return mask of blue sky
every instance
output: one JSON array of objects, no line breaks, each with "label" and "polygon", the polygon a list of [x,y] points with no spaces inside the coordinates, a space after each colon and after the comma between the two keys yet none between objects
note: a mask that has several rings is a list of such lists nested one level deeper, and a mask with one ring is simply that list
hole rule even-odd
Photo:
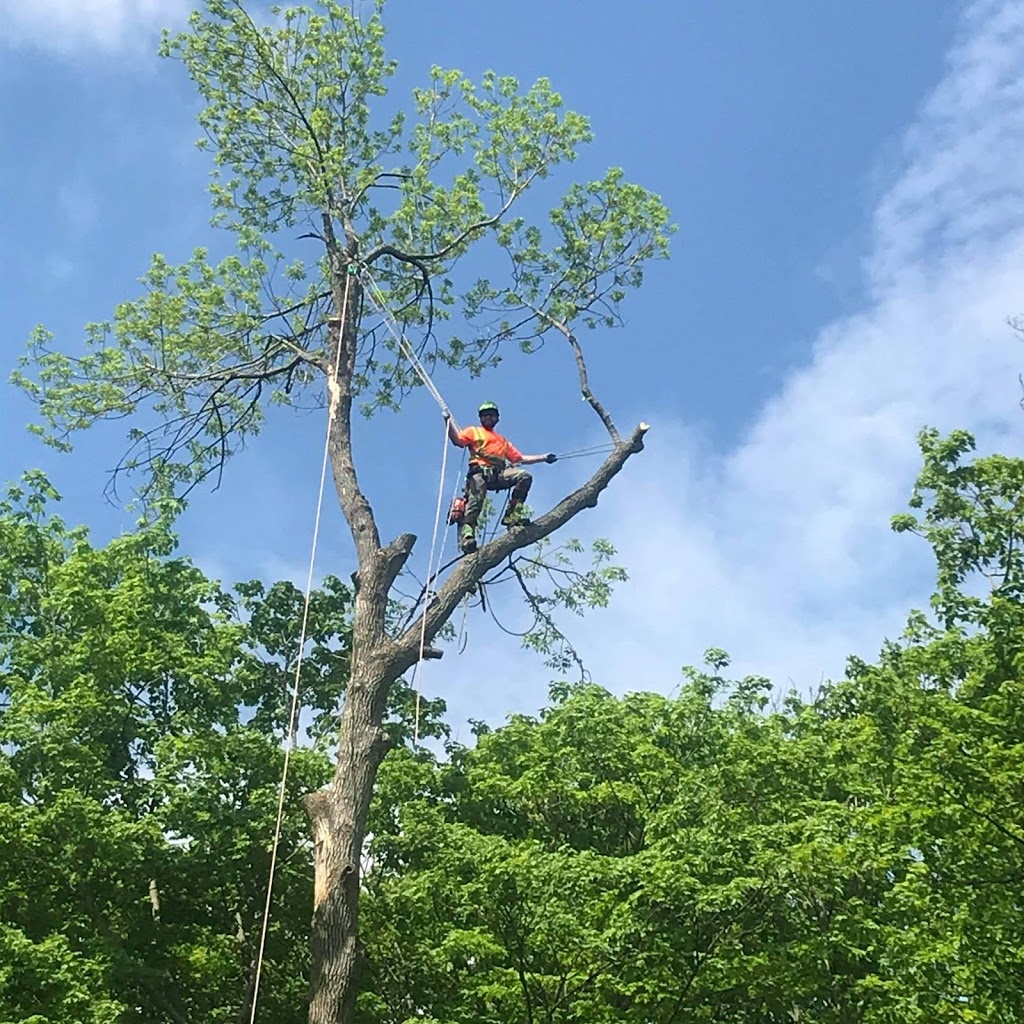
[{"label": "blue sky", "polygon": [[[929,557],[914,540],[890,534],[887,517],[904,506],[917,466],[915,434],[925,424],[976,429],[985,449],[1019,450],[1019,346],[1004,320],[1023,310],[1024,201],[1017,171],[1024,156],[1024,3],[990,0],[962,4],[657,2],[629,7],[604,2],[424,3],[391,0],[389,50],[401,65],[393,90],[406,95],[433,64],[552,80],[569,106],[590,115],[598,139],[557,185],[598,177],[612,164],[663,197],[679,227],[670,262],[656,266],[626,306],[627,327],[588,339],[593,387],[624,428],[641,419],[653,424],[648,446],[574,533],[612,538],[632,576],[606,612],[568,625],[595,678],[613,689],[672,689],[680,669],[712,644],[731,651],[737,671],[758,671],[803,690],[841,672],[846,654],[870,656],[928,594]],[[194,150],[196,101],[181,68],[154,56],[154,31],[184,14],[177,0],[12,0],[0,41],[3,159],[0,163],[0,294],[3,366],[12,367],[33,324],[43,321],[69,349],[78,344],[82,322],[108,316],[117,300],[132,296],[152,251],[178,261],[209,240],[205,157]],[[184,551],[223,579],[305,577],[323,438],[320,417],[279,418],[231,468],[222,490],[196,499],[181,525]],[[578,400],[568,353],[551,346],[533,360],[512,359],[474,385],[442,376],[438,383],[463,421],[483,397],[503,405],[502,429],[525,451],[563,450],[599,440],[596,421]],[[362,433],[362,478],[388,532],[410,528],[422,537],[413,561],[425,568],[442,443],[441,424],[428,396],[419,394]],[[535,709],[544,702],[549,672],[476,613],[466,654],[429,665],[423,685],[447,697],[455,722]],[[32,408],[10,387],[0,405],[0,479],[42,464],[66,497],[61,514],[108,537],[130,521],[105,505],[100,492],[122,434],[115,426],[83,439],[75,456],[55,457],[22,432]],[[348,575],[351,557],[339,511],[327,504],[317,569]],[[535,504],[553,502],[587,469],[582,460],[536,470]],[[408,451],[400,470],[374,457],[401,435]]]}]

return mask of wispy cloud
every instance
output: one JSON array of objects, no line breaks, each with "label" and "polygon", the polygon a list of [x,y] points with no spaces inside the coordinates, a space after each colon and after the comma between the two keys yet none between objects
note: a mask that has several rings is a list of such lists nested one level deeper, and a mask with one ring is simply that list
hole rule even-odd
[{"label": "wispy cloud", "polygon": [[151,38],[163,27],[180,19],[187,11],[189,5],[183,0],[8,0],[4,7],[4,39],[10,44],[31,47],[62,54],[86,51],[110,51],[130,49]]},{"label": "wispy cloud", "polygon": [[642,643],[635,660],[622,658],[622,647],[588,631],[588,642],[595,664],[615,666],[613,681],[635,664],[663,683],[678,665],[712,644],[732,649],[744,670],[762,670],[804,688],[841,671],[847,653],[874,654],[884,634],[899,631],[910,603],[924,604],[930,584],[930,556],[923,546],[889,531],[888,518],[904,507],[919,463],[915,435],[923,425],[973,428],[984,445],[1012,450],[1023,429],[1016,374],[1024,356],[1004,321],[1020,308],[1024,250],[1024,193],[1014,169],[1024,155],[1024,5],[984,1],[966,10],[962,37],[949,56],[946,74],[906,136],[903,166],[875,210],[873,240],[865,262],[870,301],[860,313],[822,329],[809,364],[796,371],[764,409],[742,445],[719,460],[702,455],[696,439],[672,436],[638,469],[629,499],[619,489],[608,500],[634,581],[616,602],[616,626]]},{"label": "wispy cloud", "polygon": [[[822,327],[810,358],[763,408],[746,438],[729,453],[709,453],[676,411],[644,411],[653,424],[648,451],[631,465],[601,503],[596,532],[613,537],[632,578],[616,595],[612,608],[580,623],[574,633],[597,680],[615,688],[672,689],[682,666],[713,645],[731,650],[736,671],[765,672],[780,686],[806,690],[842,672],[847,654],[875,655],[883,637],[900,632],[909,606],[924,606],[931,586],[931,560],[922,542],[889,531],[889,515],[903,509],[919,465],[915,434],[924,425],[975,430],[983,447],[1017,452],[1024,427],[1017,376],[1024,354],[1004,321],[1024,308],[1024,191],[1018,170],[1024,158],[1024,3],[987,0],[968,7],[944,76],[904,139],[900,163],[874,211],[871,242],[863,267],[869,297],[860,313]],[[534,665],[491,648],[427,671],[429,685],[451,694],[455,717],[481,713],[481,699],[492,718],[543,704],[544,694]],[[451,671],[496,687],[490,698],[485,687],[452,686]]]}]

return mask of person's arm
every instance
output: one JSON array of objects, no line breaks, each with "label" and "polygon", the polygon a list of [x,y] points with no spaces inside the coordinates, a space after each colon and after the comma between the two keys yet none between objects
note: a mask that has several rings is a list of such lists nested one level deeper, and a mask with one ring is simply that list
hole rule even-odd
[{"label": "person's arm", "polygon": [[444,418],[447,426],[448,436],[451,442],[458,447],[466,447],[470,442],[462,436],[462,432],[457,430],[449,411],[445,409]]},{"label": "person's arm", "polygon": [[542,462],[552,463],[557,460],[557,456],[553,453],[525,455],[521,453],[509,442],[507,445],[506,455],[510,462],[514,464],[534,464]]}]

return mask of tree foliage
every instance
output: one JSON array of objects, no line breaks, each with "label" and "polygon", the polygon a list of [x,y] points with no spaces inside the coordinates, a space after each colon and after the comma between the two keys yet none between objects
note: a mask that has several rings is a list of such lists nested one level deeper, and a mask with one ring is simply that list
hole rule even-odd
[{"label": "tree foliage", "polygon": [[325,321],[342,314],[349,285],[346,266],[372,275],[369,290],[351,294],[357,322],[357,358],[339,370],[367,410],[396,405],[405,391],[419,383],[385,321],[393,314],[429,369],[441,364],[476,375],[512,347],[529,351],[553,328],[615,326],[628,291],[641,285],[646,262],[666,257],[670,225],[662,201],[613,168],[596,181],[572,184],[544,216],[541,198],[525,199],[593,138],[587,118],[567,109],[547,78],[523,89],[516,79],[489,72],[476,84],[458,70],[435,67],[407,105],[384,102],[396,64],[385,53],[384,0],[360,7],[330,0],[308,7],[274,8],[271,22],[259,24],[234,0],[209,0],[192,16],[189,31],[165,38],[162,53],[183,63],[203,101],[201,147],[211,152],[213,223],[231,239],[228,255],[215,260],[206,246],[178,265],[158,253],[142,280],[143,295],[118,306],[111,320],[87,325],[84,356],[68,355],[39,327],[16,379],[38,403],[42,418],[34,429],[50,443],[68,449],[74,434],[100,420],[129,418],[129,449],[120,468],[144,470],[151,483],[183,490],[222,470],[227,460],[260,430],[269,406],[323,403],[333,358]]},{"label": "tree foliage", "polygon": [[[376,774],[391,739],[383,720],[393,686],[422,656],[458,606],[492,570],[592,506],[628,459],[643,448],[644,423],[624,439],[590,388],[579,330],[616,326],[627,293],[641,284],[647,262],[666,257],[671,229],[663,202],[613,167],[597,180],[553,188],[545,201],[538,190],[592,138],[589,124],[543,78],[524,90],[516,79],[487,72],[477,84],[457,70],[434,67],[408,104],[385,104],[395,66],[384,50],[384,0],[361,7],[333,0],[271,12],[260,24],[239,0],[206,0],[184,32],[163,39],[162,53],[181,62],[203,101],[199,119],[212,160],[213,224],[224,231],[225,256],[200,247],[182,264],[154,255],[140,297],[118,305],[111,320],[86,326],[84,355],[68,355],[39,327],[15,379],[39,405],[39,436],[65,451],[76,433],[106,419],[128,420],[128,447],[116,469],[139,472],[143,497],[160,502],[220,475],[228,461],[260,431],[271,405],[324,404],[328,411],[327,451],[340,507],[351,532],[356,564],[349,677],[333,779],[305,801],[315,837],[311,1024],[351,1024],[357,967],[360,858]],[[391,594],[416,541],[410,533],[383,542],[373,507],[360,487],[352,428],[353,408],[395,407],[410,387],[423,382],[444,403],[422,366],[476,374],[516,346],[529,352],[551,331],[565,337],[582,393],[608,430],[611,451],[588,481],[530,524],[499,536],[456,565],[425,604],[422,629],[395,634]],[[555,593],[564,604],[603,593],[615,574],[599,564],[586,578]],[[531,601],[540,626],[532,641],[549,649],[558,638],[543,602]]]},{"label": "tree foliage", "polygon": [[[885,644],[877,665],[851,659],[847,676],[809,700],[771,698],[767,679],[724,679],[727,655],[711,649],[705,670],[689,669],[676,697],[639,692],[620,699],[594,685],[554,687],[551,706],[538,717],[518,716],[497,731],[480,727],[474,747],[452,746],[441,760],[392,759],[384,768],[366,905],[373,979],[362,1005],[366,1021],[728,1021],[903,1022],[1020,1021],[1021,935],[1018,909],[1024,893],[1024,822],[1021,818],[1021,610],[1017,587],[1024,461],[997,456],[965,461],[974,439],[960,431],[945,439],[929,430],[920,437],[924,464],[908,513],[893,518],[896,529],[920,532],[932,545],[937,561],[936,620],[915,611],[901,640]],[[988,580],[988,594],[973,593],[972,579]]]},{"label": "tree foliage", "polygon": [[[671,696],[638,691],[619,698],[595,684],[553,684],[549,708],[493,729],[479,722],[472,746],[450,743],[437,755],[406,745],[410,693],[398,691],[390,715],[398,747],[384,764],[371,814],[363,884],[360,1021],[373,1022],[741,1021],[900,1024],[1020,1021],[1024,849],[1020,603],[1015,596],[1022,460],[973,456],[971,435],[922,434],[923,468],[908,513],[893,518],[896,529],[921,534],[935,550],[938,583],[931,613],[913,612],[903,637],[885,643],[876,664],[851,659],[846,676],[810,699],[774,694],[768,679],[727,677],[728,655],[713,648]],[[300,596],[288,585],[219,587],[177,554],[165,522],[97,548],[49,512],[54,495],[43,477],[30,473],[0,510],[0,601],[3,647],[0,717],[0,1020],[21,1022],[239,1020],[261,918]],[[304,1017],[309,868],[304,824],[288,801],[260,1018],[288,1023]],[[337,714],[337,675],[345,672],[350,594],[331,579],[314,598],[304,682],[314,734]],[[293,795],[317,789],[330,769],[316,743],[296,752]],[[432,706],[427,724],[442,741],[447,734]]]},{"label": "tree foliage", "polygon": [[[41,1022],[234,1021],[243,1004],[262,921],[302,598],[292,584],[242,584],[228,592],[174,552],[175,541],[164,521],[95,548],[83,528],[70,529],[49,509],[57,495],[41,475],[33,472],[0,503],[0,952],[0,1020]],[[330,771],[326,751],[306,745],[293,752],[267,954],[263,1010],[268,1020],[302,1020],[308,960],[309,841],[297,798],[322,784]],[[348,587],[329,577],[311,599],[309,638],[301,672],[304,714],[316,733],[335,728],[346,672],[351,599]],[[411,693],[397,689],[391,727],[400,738],[408,732]],[[435,733],[436,704],[425,707],[423,731]]]},{"label": "tree foliage", "polygon": [[[154,513],[139,531],[99,548],[48,512],[49,484],[33,473],[0,509],[0,999],[4,1021],[239,1021],[250,999],[302,597],[291,585],[248,583],[224,590],[175,553],[165,500],[219,474],[277,405],[327,405],[332,472],[359,564],[351,587],[331,577],[315,596],[301,678],[306,720],[325,739],[343,712],[334,778],[321,746],[297,750],[290,779],[260,1013],[282,1023],[305,1017],[310,843],[296,807],[304,795],[318,836],[313,976],[334,986],[311,1019],[377,1022],[741,1021],[900,1024],[1021,1021],[1024,859],[1021,660],[1022,460],[972,457],[971,435],[922,433],[923,473],[895,529],[924,536],[935,553],[938,581],[930,613],[913,612],[904,635],[813,698],[772,702],[768,680],[726,680],[727,655],[713,648],[672,697],[638,691],[620,699],[592,684],[554,686],[550,707],[432,756],[406,747],[411,695],[398,681],[422,652],[391,596],[415,538],[382,543],[372,508],[358,487],[350,413],[394,406],[418,383],[402,335],[428,367],[477,374],[512,350],[533,351],[551,331],[567,340],[582,392],[609,430],[613,452],[589,481],[520,534],[499,536],[454,569],[427,606],[425,638],[437,636],[463,598],[507,564],[522,585],[547,569],[512,557],[589,508],[643,440],[644,424],[625,442],[590,390],[579,332],[613,327],[649,261],[665,257],[671,230],[663,203],[617,170],[555,190],[555,180],[592,136],[544,78],[524,89],[514,78],[435,67],[407,105],[390,100],[382,0],[361,9],[332,0],[286,10],[258,25],[239,2],[209,0],[162,52],[180,61],[200,92],[218,247],[199,248],[181,264],[156,254],[136,296],[86,330],[84,354],[70,356],[40,327],[16,379],[39,404],[38,434],[61,449],[99,420],[128,420],[128,447],[120,468],[139,471]],[[620,575],[600,546],[592,573],[565,570],[550,600],[534,600],[534,642],[557,655],[552,607],[601,603]],[[444,740],[440,702],[428,709],[428,732]]]}]

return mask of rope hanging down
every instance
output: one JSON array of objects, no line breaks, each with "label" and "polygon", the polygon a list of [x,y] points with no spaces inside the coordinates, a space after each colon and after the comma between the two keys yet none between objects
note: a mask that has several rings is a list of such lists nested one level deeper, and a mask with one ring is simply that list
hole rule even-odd
[{"label": "rope hanging down", "polygon": [[[319,486],[299,642],[296,658],[295,673],[274,833],[272,844],[268,884],[260,938],[256,959],[250,1020],[250,1024],[254,1024],[267,936],[273,887],[283,819],[287,778],[296,731],[301,670],[311,596],[329,453],[330,436],[334,418],[334,402],[330,403]],[[346,276],[341,315],[341,324],[345,324],[352,274]],[[336,347],[336,356],[332,371],[331,384],[335,383],[338,375],[342,346],[339,341]]]},{"label": "rope hanging down", "polygon": [[[421,701],[419,687],[419,678],[424,656],[426,623],[432,594],[431,584],[439,573],[447,534],[443,540],[435,569],[434,557],[443,504],[448,447],[448,430],[445,423],[442,460],[437,502],[428,565],[427,581],[424,590],[419,649],[419,655],[414,671],[413,685],[415,692],[414,744],[418,744]],[[399,351],[405,355],[414,371],[444,414],[451,417],[448,406],[410,343],[398,329],[394,318],[388,310],[385,298],[368,268],[363,267],[361,275],[371,302],[395,341]]]},{"label": "rope hanging down", "polygon": [[[423,589],[423,615],[421,626],[419,657],[414,673],[414,685],[416,696],[414,731],[414,745],[418,745],[420,710],[419,672],[424,660],[426,618],[432,596],[438,593],[431,587],[443,570],[445,550],[447,544],[448,530],[443,530],[441,537],[441,543],[435,564],[432,557],[428,566],[429,573]],[[443,491],[446,474],[446,465],[448,446],[447,425],[444,434],[444,450],[439,485],[439,501],[443,501]],[[433,551],[440,522],[440,517],[443,504],[439,504],[435,517],[434,530],[431,545]],[[450,507],[460,488],[460,480],[463,475],[461,469],[456,475],[456,480],[448,507]]]},{"label": "rope hanging down", "polygon": [[[431,585],[435,579],[434,555],[442,511],[446,478],[446,469],[448,450],[447,424],[445,424],[442,459],[436,509],[429,557],[427,582],[424,589],[419,646],[419,656],[414,671],[413,682],[415,697],[414,746],[418,744],[421,699],[420,701],[419,679],[424,655],[426,624],[432,594]],[[439,572],[444,546],[443,542],[437,563]]]}]

